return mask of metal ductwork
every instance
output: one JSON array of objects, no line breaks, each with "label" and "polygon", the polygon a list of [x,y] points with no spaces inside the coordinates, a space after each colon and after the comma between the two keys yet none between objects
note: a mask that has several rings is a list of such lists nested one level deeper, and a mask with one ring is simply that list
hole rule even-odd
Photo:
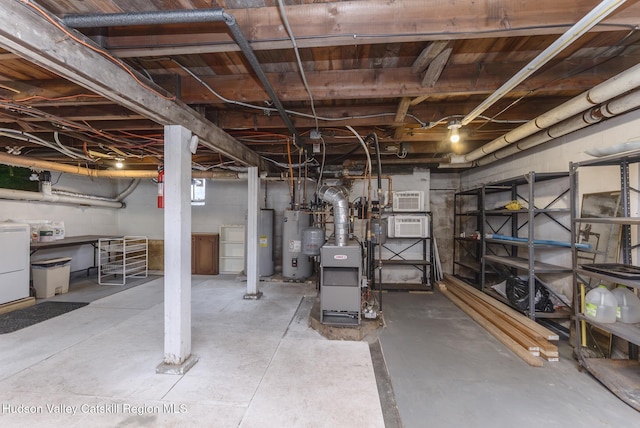
[{"label": "metal ductwork", "polygon": [[69,27],[76,28],[88,28],[122,26],[153,25],[219,22],[223,22],[227,25],[234,40],[241,50],[257,76],[291,134],[295,137],[294,144],[302,143],[301,138],[269,81],[248,41],[236,21],[235,17],[221,8],[214,9],[176,10],[127,13],[69,15],[62,18],[63,23]]},{"label": "metal ductwork", "polygon": [[321,186],[318,191],[318,195],[323,201],[331,203],[333,205],[334,213],[334,230],[335,246],[346,246],[348,241],[349,231],[349,209],[346,190],[342,187],[328,186]]}]

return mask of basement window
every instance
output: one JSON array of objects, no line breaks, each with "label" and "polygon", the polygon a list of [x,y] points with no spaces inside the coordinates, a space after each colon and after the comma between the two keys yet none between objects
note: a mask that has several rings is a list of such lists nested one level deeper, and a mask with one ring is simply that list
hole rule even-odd
[{"label": "basement window", "polygon": [[205,179],[192,179],[191,188],[191,206],[205,206]]}]

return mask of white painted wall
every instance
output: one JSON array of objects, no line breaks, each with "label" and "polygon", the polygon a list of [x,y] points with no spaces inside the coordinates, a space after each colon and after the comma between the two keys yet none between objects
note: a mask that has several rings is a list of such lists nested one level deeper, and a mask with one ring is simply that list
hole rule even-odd
[{"label": "white painted wall", "polygon": [[[65,222],[65,236],[90,235],[107,235],[118,234],[118,209],[55,204],[40,202],[34,202],[3,200],[0,204],[0,220],[56,220]],[[84,194],[107,197],[117,197],[117,184],[114,180],[102,179],[92,179],[71,174],[52,172],[52,188]],[[32,260],[37,260],[62,256],[72,257],[71,270],[76,271],[85,269],[93,265],[93,249],[90,244],[84,246],[50,250],[41,250],[32,255]]]}]

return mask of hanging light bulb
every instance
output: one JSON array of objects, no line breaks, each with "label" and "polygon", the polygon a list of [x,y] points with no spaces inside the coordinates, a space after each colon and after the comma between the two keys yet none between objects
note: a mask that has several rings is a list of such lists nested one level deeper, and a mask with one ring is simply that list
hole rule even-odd
[{"label": "hanging light bulb", "polygon": [[455,120],[450,122],[449,121],[448,128],[450,132],[449,138],[451,143],[458,143],[460,140],[459,127],[460,129],[462,125],[461,125],[460,121]]},{"label": "hanging light bulb", "polygon": [[121,169],[122,169],[124,164],[123,163],[123,159],[121,158],[116,158],[116,162],[115,164],[116,168]]}]

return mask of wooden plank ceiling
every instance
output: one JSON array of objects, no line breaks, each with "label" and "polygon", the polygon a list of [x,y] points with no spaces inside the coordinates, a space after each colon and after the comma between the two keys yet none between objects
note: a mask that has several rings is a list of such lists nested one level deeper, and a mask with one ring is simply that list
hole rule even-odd
[{"label": "wooden plank ceiling", "polygon": [[[255,164],[254,151],[275,171],[286,170],[289,159],[294,164],[309,157],[312,170],[320,165],[324,148],[327,169],[363,163],[362,147],[347,126],[353,127],[362,136],[377,134],[382,161],[386,169],[437,165],[453,153],[465,154],[640,62],[640,36],[636,33],[640,17],[640,3],[630,0],[510,92],[461,131],[461,142],[453,146],[448,140],[448,121],[462,118],[597,5],[597,1],[578,0],[570,2],[540,0],[535,2],[474,0],[428,2],[423,0],[364,1],[285,0],[285,13],[296,41],[310,93],[305,86],[276,0],[40,0],[35,3],[54,18],[72,14],[130,13],[160,10],[220,8],[234,16],[302,140],[295,143],[310,148],[304,157],[293,144],[292,136],[224,23],[113,27],[70,30],[93,41],[147,85],[175,98],[181,107],[192,109],[233,138],[202,144],[193,159],[196,168],[206,169]],[[111,168],[116,158],[123,158],[129,169],[156,169],[162,162],[162,118],[135,108],[88,85],[80,85],[59,69],[36,62],[17,49],[0,50],[0,148],[5,153],[98,168]],[[0,10],[27,6],[23,0],[5,0]],[[46,26],[54,25],[29,11]],[[86,64],[87,72],[97,65]]]}]

